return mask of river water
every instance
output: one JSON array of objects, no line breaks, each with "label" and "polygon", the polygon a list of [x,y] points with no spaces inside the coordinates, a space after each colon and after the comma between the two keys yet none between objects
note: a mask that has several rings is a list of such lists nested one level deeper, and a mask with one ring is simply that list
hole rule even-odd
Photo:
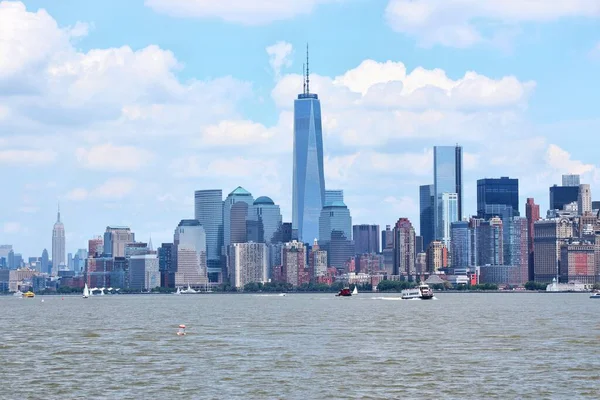
[{"label": "river water", "polygon": [[[435,301],[400,300],[397,295],[362,293],[352,298],[337,298],[332,294],[244,295],[142,295],[96,296],[91,298],[50,296],[27,299],[0,296],[0,398],[63,399],[78,398],[197,399],[432,399],[597,398],[600,388],[600,300],[590,299],[587,294],[437,294]],[[187,324],[187,336],[176,336],[178,324]]]}]

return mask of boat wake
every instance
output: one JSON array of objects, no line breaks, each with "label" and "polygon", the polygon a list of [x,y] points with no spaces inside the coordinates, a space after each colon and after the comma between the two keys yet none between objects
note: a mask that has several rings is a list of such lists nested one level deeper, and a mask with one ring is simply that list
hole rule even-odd
[{"label": "boat wake", "polygon": [[[376,300],[395,301],[423,301],[423,299],[418,298],[404,299],[401,297],[372,297],[369,299]],[[438,300],[438,298],[434,296],[431,300]]]},{"label": "boat wake", "polygon": [[284,297],[287,295],[283,294],[255,294],[254,297]]}]

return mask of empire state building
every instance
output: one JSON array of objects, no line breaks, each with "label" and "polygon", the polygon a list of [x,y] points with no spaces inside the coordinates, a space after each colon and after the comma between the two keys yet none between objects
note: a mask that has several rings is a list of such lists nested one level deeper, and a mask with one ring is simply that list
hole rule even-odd
[{"label": "empire state building", "polygon": [[52,276],[57,276],[58,274],[59,266],[65,265],[66,261],[65,250],[65,232],[64,225],[60,219],[60,207],[57,213],[57,220],[53,227],[52,240]]}]

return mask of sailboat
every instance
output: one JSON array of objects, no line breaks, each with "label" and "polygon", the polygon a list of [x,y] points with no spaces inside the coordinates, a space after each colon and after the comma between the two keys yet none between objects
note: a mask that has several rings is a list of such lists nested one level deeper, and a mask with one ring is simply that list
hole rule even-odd
[{"label": "sailboat", "polygon": [[82,298],[89,298],[89,290],[87,284],[87,282],[84,287],[83,294]]},{"label": "sailboat", "polygon": [[180,295],[181,295],[181,292],[180,287],[177,287],[177,291],[173,294]]},{"label": "sailboat", "polygon": [[352,295],[358,295],[357,285],[355,285],[353,291],[352,290]]}]

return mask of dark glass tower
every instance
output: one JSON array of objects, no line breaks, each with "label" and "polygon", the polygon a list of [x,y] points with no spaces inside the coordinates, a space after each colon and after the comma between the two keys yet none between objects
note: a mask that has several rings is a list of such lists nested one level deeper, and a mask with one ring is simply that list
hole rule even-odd
[{"label": "dark glass tower", "polygon": [[449,226],[449,222],[455,221],[443,221],[442,213],[439,211],[443,209],[443,193],[456,193],[457,201],[457,221],[462,220],[462,201],[463,197],[462,180],[462,174],[463,170],[462,165],[463,159],[461,146],[434,146],[434,200],[435,204],[434,209],[434,233],[435,239],[442,239],[442,226]]},{"label": "dark glass tower", "polygon": [[477,182],[477,214],[479,218],[488,219],[497,216],[502,218],[507,217],[519,216],[519,198],[518,179],[513,179],[506,177],[502,177],[499,179],[479,179]]},{"label": "dark glass tower", "polygon": [[309,86],[308,51],[307,52],[306,78],[304,84],[304,90],[294,102],[294,138],[293,161],[293,203],[292,228],[297,231],[298,239],[307,243],[319,238],[319,221],[320,213],[325,203],[325,188],[323,166],[323,149],[321,115],[320,103],[317,94],[310,93]]},{"label": "dark glass tower", "polygon": [[434,240],[434,208],[435,204],[434,199],[434,185],[422,185],[420,188],[420,235],[423,239],[423,248],[426,250],[430,242]]}]

